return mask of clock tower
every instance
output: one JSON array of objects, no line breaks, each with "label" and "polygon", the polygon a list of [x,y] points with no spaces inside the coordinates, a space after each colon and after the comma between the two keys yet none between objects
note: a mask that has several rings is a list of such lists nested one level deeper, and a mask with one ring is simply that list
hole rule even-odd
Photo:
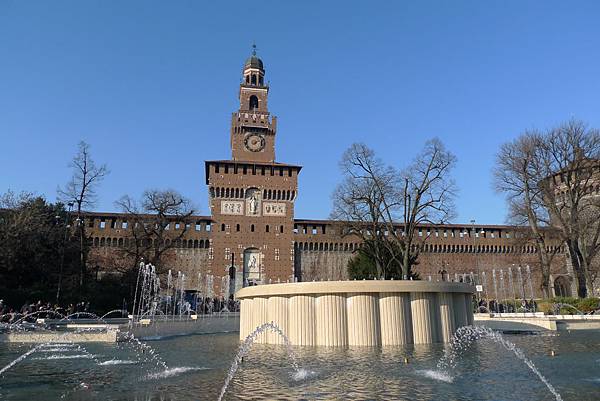
[{"label": "clock tower", "polygon": [[239,109],[232,114],[230,137],[232,156],[230,160],[213,160],[205,162],[206,183],[209,188],[209,202],[212,220],[207,273],[213,276],[216,293],[226,293],[220,284],[227,282],[227,277],[235,272],[235,286],[282,282],[294,280],[294,204],[298,193],[297,188],[300,166],[275,161],[276,117],[270,115],[267,105],[269,87],[265,82],[265,70],[262,60],[257,56],[255,47],[251,55],[244,63],[242,80],[239,90]]},{"label": "clock tower", "polygon": [[252,54],[246,61],[244,65],[242,83],[240,84],[239,97],[240,106],[238,111],[233,113],[231,127],[231,137],[232,159],[237,160],[264,162],[274,162],[275,156],[276,117],[271,117],[267,107],[269,87],[264,80],[265,71],[262,60],[256,56],[256,50],[254,46]]}]

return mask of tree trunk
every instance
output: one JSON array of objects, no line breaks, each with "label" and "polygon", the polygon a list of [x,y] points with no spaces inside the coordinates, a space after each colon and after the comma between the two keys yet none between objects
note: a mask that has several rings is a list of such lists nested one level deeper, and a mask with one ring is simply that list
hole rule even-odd
[{"label": "tree trunk", "polygon": [[406,246],[406,250],[403,254],[402,273],[402,279],[407,280],[409,279],[409,275],[410,265],[409,267],[410,255],[409,246]]},{"label": "tree trunk", "polygon": [[587,288],[585,276],[584,272],[582,270],[582,266],[581,262],[579,249],[575,243],[571,241],[567,241],[567,245],[569,253],[573,268],[573,272],[577,283],[577,296],[581,298],[587,298]]},{"label": "tree trunk", "polygon": [[542,277],[541,286],[542,291],[545,298],[550,298],[549,284],[550,280],[550,261],[543,241],[537,241],[538,249],[540,253],[540,264]]}]

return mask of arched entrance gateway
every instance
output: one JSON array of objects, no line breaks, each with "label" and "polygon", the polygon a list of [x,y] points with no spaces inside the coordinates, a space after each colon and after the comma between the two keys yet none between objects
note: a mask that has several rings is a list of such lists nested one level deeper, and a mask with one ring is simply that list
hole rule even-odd
[{"label": "arched entrance gateway", "polygon": [[249,248],[244,251],[243,272],[243,286],[254,285],[260,284],[261,280],[260,257],[260,253],[259,249],[255,248]]},{"label": "arched entrance gateway", "polygon": [[558,276],[554,281],[554,296],[561,297],[570,297],[571,295],[571,291],[570,287],[571,287],[569,278],[565,276]]}]

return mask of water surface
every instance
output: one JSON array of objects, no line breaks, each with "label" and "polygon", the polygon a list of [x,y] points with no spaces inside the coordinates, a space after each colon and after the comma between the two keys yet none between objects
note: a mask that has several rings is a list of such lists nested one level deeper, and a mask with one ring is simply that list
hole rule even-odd
[{"label": "water surface", "polygon": [[[481,340],[465,353],[453,372],[438,372],[435,365],[444,352],[444,345],[398,347],[377,349],[361,348],[352,349],[296,348],[303,371],[298,376],[289,365],[285,349],[278,346],[256,345],[246,358],[226,393],[226,400],[554,400],[553,396],[526,366],[503,348],[489,340]],[[85,344],[86,353],[68,345],[54,345],[35,352],[0,377],[0,400],[216,400],[239,344],[237,334],[221,334],[178,337],[146,342],[156,353],[126,344]],[[600,400],[600,333],[591,331],[545,335],[514,335],[506,337],[518,345],[560,393],[564,400]],[[4,344],[0,345],[0,369],[30,349],[31,345]],[[168,369],[161,365],[160,360],[164,361]]]}]

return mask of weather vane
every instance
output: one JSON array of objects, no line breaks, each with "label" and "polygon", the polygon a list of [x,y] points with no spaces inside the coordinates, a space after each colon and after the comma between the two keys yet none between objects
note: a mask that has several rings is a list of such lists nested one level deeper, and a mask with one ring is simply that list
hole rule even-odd
[{"label": "weather vane", "polygon": [[257,47],[254,41],[252,47],[253,48],[252,53],[253,56],[256,56],[256,53]]}]

